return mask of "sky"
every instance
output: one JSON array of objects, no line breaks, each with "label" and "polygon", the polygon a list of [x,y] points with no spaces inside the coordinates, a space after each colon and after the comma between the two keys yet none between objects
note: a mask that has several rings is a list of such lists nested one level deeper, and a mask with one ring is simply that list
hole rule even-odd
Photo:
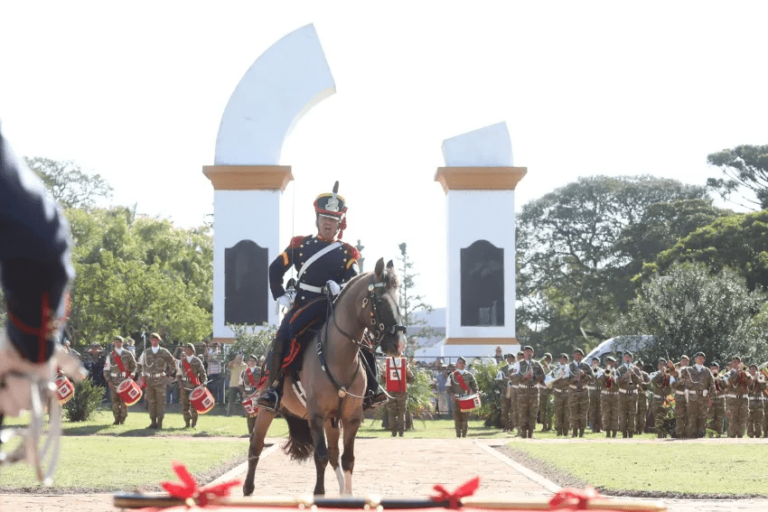
[{"label": "sky", "polygon": [[241,77],[262,52],[287,33],[313,22],[336,83],[337,93],[311,109],[285,141],[280,164],[291,166],[295,180],[285,191],[282,212],[284,239],[314,232],[313,199],[338,181],[349,207],[346,241],[363,243],[366,260],[395,259],[404,241],[414,265],[416,289],[434,308],[446,305],[445,194],[433,175],[443,163],[441,141],[503,120],[509,125],[515,165],[529,169],[515,191],[516,209],[583,176],[649,174],[701,185],[721,172],[706,163],[707,154],[742,144],[765,144],[768,114],[765,80],[767,2],[397,2],[44,2],[0,2],[0,113],[3,129],[21,155],[73,161],[87,171],[101,174],[114,189],[112,204],[135,205],[140,213],[173,220],[180,228],[200,225],[213,210],[213,190],[201,167],[213,164],[216,136],[225,105]]}]

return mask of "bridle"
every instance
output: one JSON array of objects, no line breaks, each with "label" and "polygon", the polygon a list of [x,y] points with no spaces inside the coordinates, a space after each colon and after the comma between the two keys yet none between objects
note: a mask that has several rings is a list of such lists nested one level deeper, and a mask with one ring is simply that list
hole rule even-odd
[{"label": "bridle", "polygon": [[[370,303],[371,308],[370,317],[370,327],[366,328],[372,335],[371,343],[374,348],[379,345],[386,334],[396,335],[401,331],[404,335],[407,331],[406,327],[401,325],[395,317],[389,326],[382,316],[382,310],[385,306],[386,300],[383,293],[377,293],[377,290],[382,290],[386,288],[386,282],[382,282],[376,283],[373,275],[371,275],[370,283],[367,288],[369,292],[367,297],[362,299],[361,309],[365,310]],[[332,317],[334,325],[339,332],[359,347],[367,347],[364,341],[366,338],[366,334],[359,340],[348,333],[338,325],[335,314],[336,310],[329,300],[329,307],[332,307]],[[327,323],[326,324],[326,339],[327,337]],[[399,317],[399,307],[397,317]]]}]

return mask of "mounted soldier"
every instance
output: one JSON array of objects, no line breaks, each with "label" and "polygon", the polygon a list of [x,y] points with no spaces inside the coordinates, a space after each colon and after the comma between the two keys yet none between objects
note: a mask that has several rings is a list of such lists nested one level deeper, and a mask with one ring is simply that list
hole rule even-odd
[{"label": "mounted soldier", "polygon": [[[338,181],[331,192],[319,195],[314,202],[318,235],[294,237],[287,248],[272,263],[269,268],[270,289],[277,303],[287,310],[275,337],[267,362],[268,388],[260,395],[257,404],[271,411],[277,410],[282,392],[282,380],[284,372],[294,361],[300,361],[306,344],[311,337],[311,333],[320,328],[327,320],[330,310],[329,297],[333,300],[340,292],[342,287],[358,274],[357,260],[361,256],[356,248],[340,240],[347,226],[346,221],[347,203],[338,193]],[[376,407],[387,400],[387,395],[379,390],[375,361],[372,351],[362,350],[362,354],[366,361],[365,367],[368,374],[368,386],[363,408]],[[292,266],[298,271],[295,287],[283,288],[283,278]]]}]

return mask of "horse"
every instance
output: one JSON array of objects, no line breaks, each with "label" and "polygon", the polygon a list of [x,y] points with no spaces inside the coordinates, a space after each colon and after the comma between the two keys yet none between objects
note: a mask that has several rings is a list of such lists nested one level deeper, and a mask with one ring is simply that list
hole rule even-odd
[{"label": "horse", "polygon": [[[383,259],[378,259],[374,272],[361,274],[349,281],[333,304],[333,310],[303,354],[303,366],[299,373],[299,380],[305,392],[305,405],[294,390],[295,379],[290,375],[285,376],[283,386],[284,392],[278,408],[289,425],[289,440],[283,449],[293,460],[306,461],[313,453],[317,472],[314,495],[325,495],[325,470],[329,461],[336,474],[341,494],[351,495],[355,437],[363,419],[362,405],[367,381],[360,352],[366,332],[373,337],[373,351],[379,346],[386,355],[397,356],[399,346],[406,343],[405,329],[401,324],[397,297],[399,282],[392,260],[385,267]],[[267,432],[277,413],[260,408],[250,440],[248,455],[248,470],[243,487],[244,497],[253,494],[255,472]],[[343,432],[344,451],[340,458],[339,443],[341,428]]]}]

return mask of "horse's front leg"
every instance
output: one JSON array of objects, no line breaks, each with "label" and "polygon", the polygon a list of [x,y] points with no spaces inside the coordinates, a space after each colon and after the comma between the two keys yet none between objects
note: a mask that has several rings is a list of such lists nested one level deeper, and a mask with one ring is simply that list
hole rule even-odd
[{"label": "horse's front leg", "polygon": [[343,421],[343,434],[344,450],[341,458],[342,468],[344,472],[345,489],[343,494],[352,495],[352,476],[355,458],[354,455],[354,446],[356,434],[361,424],[362,418],[362,409],[360,409],[358,414],[351,418],[345,418]]},{"label": "horse's front leg", "polygon": [[327,419],[322,415],[313,411],[310,415],[309,421],[311,434],[314,446],[314,454],[317,474],[316,479],[316,485],[314,491],[314,495],[325,495],[324,482],[325,471],[329,458],[328,450],[326,444],[324,432],[324,426]]},{"label": "horse's front leg", "polygon": [[[341,467],[339,459],[340,452],[339,450],[340,426],[338,422],[334,422],[330,419],[326,421],[325,430],[329,453],[329,461],[336,474],[339,485],[339,493],[344,495],[345,485],[344,474]],[[336,423],[336,428],[332,425]]]},{"label": "horse's front leg", "polygon": [[255,426],[250,438],[248,457],[248,471],[243,486],[243,496],[250,496],[254,490],[254,478],[256,469],[260,455],[263,451],[266,434],[275,416],[274,413],[267,411],[262,408],[259,412],[257,417]]}]

